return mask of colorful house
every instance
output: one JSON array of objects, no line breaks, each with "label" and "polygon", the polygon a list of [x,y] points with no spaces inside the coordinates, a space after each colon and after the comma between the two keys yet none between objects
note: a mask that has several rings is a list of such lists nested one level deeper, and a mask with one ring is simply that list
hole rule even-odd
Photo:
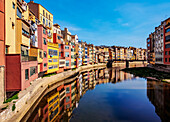
[{"label": "colorful house", "polygon": [[59,25],[57,24],[52,25],[54,26],[53,29],[53,43],[60,45],[59,46],[59,70],[56,72],[59,73],[64,71],[64,67],[66,66],[66,62],[64,52],[65,48],[64,50],[65,46],[65,43],[63,39],[63,35],[61,34],[61,30]]},{"label": "colorful house", "polygon": [[66,70],[71,69],[71,34],[68,30],[67,28],[63,28],[65,29],[61,31],[63,36],[64,44],[65,42],[64,49],[64,53],[66,64],[64,68]]},{"label": "colorful house", "polygon": [[[30,25],[28,21],[28,14],[29,12],[27,8],[28,8],[25,2],[26,1],[17,1],[16,3],[11,1],[6,1],[6,4],[9,5],[12,3],[13,7],[10,12],[10,7],[8,7],[7,11],[6,22],[10,21],[10,23],[15,25],[15,27],[9,27],[9,24],[6,24],[6,28],[8,27],[8,29],[6,29],[6,33],[9,33],[5,36],[8,36],[6,42],[6,60],[7,68],[6,77],[7,75],[6,84],[6,90],[11,92],[12,91],[16,91],[23,90],[29,86],[30,86],[30,82],[38,78],[38,66],[37,57],[31,56],[29,55],[30,43]],[[15,86],[14,84],[15,81]]]},{"label": "colorful house", "polygon": [[47,42],[48,54],[48,68],[47,73],[51,73],[56,72],[59,70],[59,51],[58,44],[50,43],[52,42]]},{"label": "colorful house", "polygon": [[170,40],[170,19],[169,17],[166,21],[165,19],[166,24],[164,28],[164,64],[169,65],[170,65],[170,42],[169,44]]}]

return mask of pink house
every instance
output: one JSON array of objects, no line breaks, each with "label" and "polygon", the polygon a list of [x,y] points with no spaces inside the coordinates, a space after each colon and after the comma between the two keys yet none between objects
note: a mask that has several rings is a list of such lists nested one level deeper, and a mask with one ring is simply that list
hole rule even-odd
[{"label": "pink house", "polygon": [[43,61],[40,65],[40,70],[41,74],[38,75],[41,76],[47,71],[48,65],[48,59],[47,55],[48,57],[47,52],[48,54],[47,47],[47,30],[44,26],[43,28],[43,25],[38,25],[38,48],[43,50]]},{"label": "pink house", "polygon": [[22,56],[19,54],[7,54],[6,57],[6,77],[6,89],[8,92],[13,91],[18,91],[23,90],[28,87],[30,86],[30,82],[38,78],[37,65],[38,67],[37,57],[27,56]]},{"label": "pink house", "polygon": [[66,70],[71,69],[71,45],[64,45],[64,49],[63,47],[64,53],[66,64],[64,68]]}]

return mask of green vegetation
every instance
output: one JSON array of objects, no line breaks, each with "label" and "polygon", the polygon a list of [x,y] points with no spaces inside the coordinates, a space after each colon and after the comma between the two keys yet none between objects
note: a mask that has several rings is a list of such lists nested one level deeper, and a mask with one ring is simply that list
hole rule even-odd
[{"label": "green vegetation", "polygon": [[76,68],[73,68],[72,71],[76,70]]},{"label": "green vegetation", "polygon": [[8,104],[6,107],[0,109],[3,110],[4,110],[8,108]]},{"label": "green vegetation", "polygon": [[52,74],[47,74],[42,77],[49,77],[57,74],[55,73],[50,73]]},{"label": "green vegetation", "polygon": [[6,103],[13,101],[11,100],[18,99],[18,93],[16,94],[10,98],[3,102]]},{"label": "green vegetation", "polygon": [[14,111],[16,107],[15,104],[13,104],[12,109],[12,111]]},{"label": "green vegetation", "polygon": [[136,76],[147,78],[145,77],[151,77],[155,78],[159,80],[166,79],[170,79],[170,73],[160,72],[162,71],[157,71],[157,70],[146,67],[139,67],[135,68],[126,68],[121,71],[124,71],[128,73],[133,74]]}]

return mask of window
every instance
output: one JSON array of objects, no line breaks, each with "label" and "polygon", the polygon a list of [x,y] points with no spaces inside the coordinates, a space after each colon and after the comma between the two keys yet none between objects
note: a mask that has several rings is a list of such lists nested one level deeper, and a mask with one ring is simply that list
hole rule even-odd
[{"label": "window", "polygon": [[12,3],[13,7],[12,5],[13,9],[15,9],[15,3],[14,2]]},{"label": "window", "polygon": [[165,41],[168,42],[170,41],[170,35],[169,35],[165,37]]},{"label": "window", "polygon": [[[8,54],[8,47],[6,46],[5,50],[5,54]],[[22,53],[22,52],[21,51],[21,53]]]},{"label": "window", "polygon": [[167,58],[165,58],[165,62],[167,62]]},{"label": "window", "polygon": [[61,52],[59,52],[59,56],[61,57]]},{"label": "window", "polygon": [[46,26],[48,26],[48,19],[46,19]]},{"label": "window", "polygon": [[59,48],[61,48],[61,44],[59,44]]},{"label": "window", "polygon": [[170,63],[170,59],[169,57],[169,61]]},{"label": "window", "polygon": [[69,66],[69,62],[71,61],[67,60],[66,61],[66,66]]},{"label": "window", "polygon": [[57,36],[58,40],[60,40],[62,38],[59,36]]},{"label": "window", "polygon": [[36,74],[36,67],[30,67],[30,77],[35,74]]},{"label": "window", "polygon": [[69,102],[70,100],[70,96],[66,97],[66,102]]},{"label": "window", "polygon": [[50,16],[49,14],[49,18],[50,20]]},{"label": "window", "polygon": [[17,16],[20,18],[22,18],[22,13],[18,7],[17,8]]},{"label": "window", "polygon": [[38,57],[43,58],[42,56],[42,52],[40,50],[39,55],[40,56]]},{"label": "window", "polygon": [[47,45],[46,39],[44,37],[43,39],[44,45]]},{"label": "window", "polygon": [[70,87],[67,87],[66,89],[66,93],[70,93]]},{"label": "window", "polygon": [[68,104],[67,103],[66,108],[69,108],[70,106],[70,104]]},{"label": "window", "polygon": [[45,19],[43,17],[43,23],[45,26]]},{"label": "window", "polygon": [[28,71],[29,73],[28,69],[25,69],[25,80],[28,80],[29,78],[29,76]]},{"label": "window", "polygon": [[54,56],[52,55],[57,56],[58,56],[58,51],[56,50],[49,49],[49,55]]},{"label": "window", "polygon": [[44,53],[44,58],[47,58],[47,54],[45,50]]},{"label": "window", "polygon": [[69,57],[69,52],[65,52],[65,57]]},{"label": "window", "polygon": [[49,66],[48,69],[53,69],[53,66]]},{"label": "window", "polygon": [[50,21],[49,23],[49,27],[51,27]]},{"label": "window", "polygon": [[69,49],[69,46],[65,46],[65,49]]},{"label": "window", "polygon": [[47,35],[46,34],[46,30],[47,29],[43,28],[43,34]]},{"label": "window", "polygon": [[166,48],[170,48],[170,44],[166,44],[165,47]]},{"label": "window", "polygon": [[58,62],[58,59],[53,59],[53,62]]},{"label": "window", "polygon": [[45,17],[45,11],[43,9],[43,14]]},{"label": "window", "polygon": [[47,67],[47,63],[44,63],[44,67]]},{"label": "window", "polygon": [[168,55],[168,52],[166,50],[165,55]]},{"label": "window", "polygon": [[150,44],[146,45],[149,47],[150,47]]},{"label": "window", "polygon": [[28,32],[23,29],[22,30],[22,34],[27,35],[25,36],[29,36],[29,32]]},{"label": "window", "polygon": [[170,32],[170,28],[169,28],[165,30],[166,34],[168,32]]}]

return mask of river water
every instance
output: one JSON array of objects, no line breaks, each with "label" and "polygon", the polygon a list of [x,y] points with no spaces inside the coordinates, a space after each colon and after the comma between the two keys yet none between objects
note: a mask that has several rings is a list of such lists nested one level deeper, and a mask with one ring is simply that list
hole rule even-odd
[{"label": "river water", "polygon": [[43,122],[52,121],[61,121],[68,122],[66,121],[77,122],[111,122],[115,121],[122,122],[156,122],[163,121],[167,122],[170,121],[170,84],[156,81],[151,81],[144,78],[135,77],[134,75],[126,73],[117,68],[112,69],[102,69],[90,70],[74,76],[72,81],[66,80],[70,81],[56,88],[52,91],[46,95],[44,97],[32,113],[27,121],[32,121],[30,122],[39,121],[45,121]]}]

